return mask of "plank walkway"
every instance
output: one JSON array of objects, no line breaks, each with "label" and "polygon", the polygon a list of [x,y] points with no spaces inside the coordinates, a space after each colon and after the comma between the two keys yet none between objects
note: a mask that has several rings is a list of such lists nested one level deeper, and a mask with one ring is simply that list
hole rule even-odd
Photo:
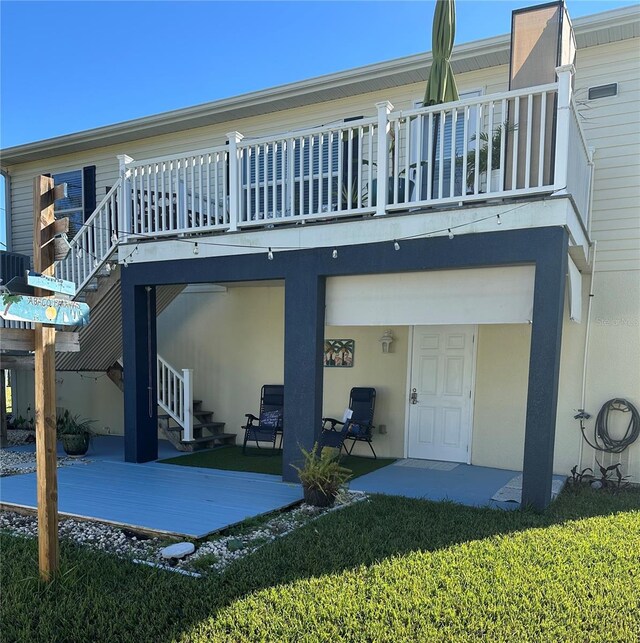
[{"label": "plank walkway", "polygon": [[[106,460],[58,468],[59,513],[66,515],[84,517],[137,528],[196,538],[200,538],[243,520],[287,507],[303,499],[300,486],[282,482],[279,476],[178,466],[155,463],[137,464]],[[3,477],[0,482],[0,502],[5,506],[36,507],[36,473]]]}]

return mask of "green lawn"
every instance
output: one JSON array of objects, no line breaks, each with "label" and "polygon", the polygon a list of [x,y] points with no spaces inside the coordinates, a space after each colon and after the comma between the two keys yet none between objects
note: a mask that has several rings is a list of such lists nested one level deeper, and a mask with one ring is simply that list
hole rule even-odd
[{"label": "green lawn", "polygon": [[379,496],[325,516],[232,565],[223,575],[200,580],[123,562],[62,543],[62,576],[48,587],[38,583],[36,571],[37,547],[34,541],[1,535],[0,622],[3,642],[74,641],[197,642],[216,641],[346,641],[637,642],[640,625],[640,496],[638,490],[611,495],[585,489],[583,493],[564,492],[546,514],[471,508],[450,504]]},{"label": "green lawn", "polygon": [[[282,456],[280,452],[274,455],[266,455],[258,454],[256,449],[251,449],[249,455],[243,455],[241,446],[234,446],[198,452],[183,456],[162,460],[161,463],[176,464],[186,466],[211,468],[238,471],[246,471],[278,475],[282,475]],[[351,470],[354,478],[391,464],[396,459],[377,459],[353,456],[343,456],[342,461],[343,465]]]}]

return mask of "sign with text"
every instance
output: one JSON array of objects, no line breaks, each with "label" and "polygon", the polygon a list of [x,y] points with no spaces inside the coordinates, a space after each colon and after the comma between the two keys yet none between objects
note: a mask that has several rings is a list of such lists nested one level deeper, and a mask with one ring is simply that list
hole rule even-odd
[{"label": "sign with text", "polygon": [[4,320],[30,322],[67,326],[86,326],[89,322],[89,306],[84,303],[55,298],[12,295],[4,294],[2,298],[2,306],[0,310],[0,317]]},{"label": "sign with text", "polygon": [[51,276],[44,275],[31,271],[27,271],[27,284],[30,286],[47,290],[57,293],[68,295],[73,297],[76,293],[76,287],[74,282],[64,280]]}]

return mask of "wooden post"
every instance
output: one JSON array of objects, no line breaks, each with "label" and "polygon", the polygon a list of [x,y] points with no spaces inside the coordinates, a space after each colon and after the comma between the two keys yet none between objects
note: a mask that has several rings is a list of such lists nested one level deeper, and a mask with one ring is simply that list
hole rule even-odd
[{"label": "wooden post", "polygon": [[4,448],[8,446],[8,441],[6,419],[6,392],[5,388],[6,384],[5,379],[5,371],[0,363],[0,448]]},{"label": "wooden post", "polygon": [[[41,579],[48,582],[59,567],[58,532],[57,490],[56,421],[55,362],[55,328],[37,323],[35,327],[35,410],[37,477],[39,567]],[[54,221],[54,212],[53,179],[40,175],[34,179],[33,201],[34,207],[33,263],[35,271],[47,275],[54,275],[54,249],[52,243],[42,247],[41,230]],[[37,289],[35,296],[47,296],[47,292]]]}]

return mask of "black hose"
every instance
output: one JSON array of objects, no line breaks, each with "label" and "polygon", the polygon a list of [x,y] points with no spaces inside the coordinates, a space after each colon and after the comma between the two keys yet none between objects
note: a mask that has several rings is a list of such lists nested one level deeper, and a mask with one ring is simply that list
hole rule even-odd
[{"label": "black hose", "polygon": [[[624,399],[616,398],[605,403],[600,410],[595,421],[594,432],[594,439],[593,443],[587,438],[583,422],[581,418],[580,427],[585,441],[593,448],[599,451],[610,453],[621,453],[640,437],[640,414],[636,408],[631,403]],[[625,413],[630,413],[630,419],[625,433],[623,437],[619,439],[612,438],[609,432],[609,415],[610,411],[617,411]]]}]

